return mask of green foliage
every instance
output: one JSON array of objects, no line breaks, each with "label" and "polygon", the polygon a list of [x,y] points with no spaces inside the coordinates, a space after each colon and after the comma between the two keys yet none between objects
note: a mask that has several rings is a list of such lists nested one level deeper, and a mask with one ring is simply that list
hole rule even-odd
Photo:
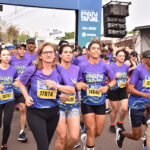
[{"label": "green foliage", "polygon": [[133,31],[129,31],[126,33],[130,34],[133,34]]},{"label": "green foliage", "polygon": [[19,43],[25,43],[28,38],[30,38],[30,36],[26,34],[22,34],[18,36],[18,39]]},{"label": "green foliage", "polygon": [[15,38],[18,37],[19,31],[17,30],[15,26],[11,25],[7,30],[6,32],[7,36],[7,41],[11,43],[13,43],[13,40],[17,39]]}]

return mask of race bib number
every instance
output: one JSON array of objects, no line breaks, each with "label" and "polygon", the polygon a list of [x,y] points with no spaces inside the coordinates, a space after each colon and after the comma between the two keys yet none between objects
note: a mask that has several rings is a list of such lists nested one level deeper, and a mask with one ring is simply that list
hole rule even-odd
[{"label": "race bib number", "polygon": [[148,88],[150,88],[150,80],[145,80],[143,86],[143,87]]},{"label": "race bib number", "polygon": [[9,92],[11,93],[1,93],[0,96],[0,100],[2,101],[9,100],[13,99],[13,92]]},{"label": "race bib number", "polygon": [[68,104],[74,104],[75,102],[75,95],[70,95],[69,98],[65,103]]},{"label": "race bib number", "polygon": [[102,93],[97,89],[96,89],[91,88],[87,89],[87,96],[94,96],[101,97],[102,95]]},{"label": "race bib number", "polygon": [[55,90],[50,90],[38,89],[37,96],[38,97],[42,99],[56,99],[57,91]]},{"label": "race bib number", "polygon": [[124,88],[126,85],[126,79],[121,79],[123,80],[118,80],[117,83],[119,88]]}]

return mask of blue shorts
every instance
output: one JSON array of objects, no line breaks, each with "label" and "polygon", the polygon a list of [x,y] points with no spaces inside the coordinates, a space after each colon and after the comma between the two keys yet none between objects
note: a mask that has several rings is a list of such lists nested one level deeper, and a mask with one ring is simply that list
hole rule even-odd
[{"label": "blue shorts", "polygon": [[71,117],[80,116],[80,112],[79,109],[75,108],[72,109],[63,111],[61,109],[60,112],[60,118],[63,118],[61,119]]},{"label": "blue shorts", "polygon": [[145,109],[130,109],[129,112],[129,116],[131,121],[132,127],[139,127],[143,124],[146,124],[146,118],[144,116]]}]

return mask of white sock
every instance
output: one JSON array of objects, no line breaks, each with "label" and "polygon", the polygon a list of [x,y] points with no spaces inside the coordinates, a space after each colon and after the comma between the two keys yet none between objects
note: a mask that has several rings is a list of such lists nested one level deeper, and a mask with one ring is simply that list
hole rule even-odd
[{"label": "white sock", "polygon": [[24,131],[25,130],[20,130],[20,134],[22,134]]}]

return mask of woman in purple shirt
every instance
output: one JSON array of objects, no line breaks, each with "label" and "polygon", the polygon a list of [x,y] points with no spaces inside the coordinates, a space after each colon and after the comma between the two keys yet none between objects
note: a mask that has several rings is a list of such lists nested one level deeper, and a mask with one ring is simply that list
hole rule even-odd
[{"label": "woman in purple shirt", "polygon": [[[64,103],[60,102],[59,104],[60,110],[60,117],[58,125],[56,130],[57,136],[57,138],[55,146],[55,150],[72,150],[73,146],[75,145],[77,141],[79,136],[80,126],[80,114],[79,110],[78,97],[77,93],[74,95],[67,95],[70,97],[68,101]],[[69,76],[69,77],[74,85],[78,82],[79,71],[79,67],[75,65],[71,64],[73,55],[72,49],[70,45],[64,45],[60,47],[59,52],[61,65],[65,68]]]},{"label": "woman in purple shirt", "polygon": [[[93,41],[88,45],[88,50],[89,58],[87,63],[80,64],[79,67],[80,65],[79,79],[80,83],[77,83],[81,86],[76,86],[80,91],[81,89],[81,109],[83,117],[84,122],[87,129],[87,134],[82,134],[81,139],[82,140],[84,145],[84,149],[90,150],[94,150],[94,146],[95,140],[96,137],[101,135],[102,131],[103,131],[106,117],[105,114],[105,108],[106,94],[109,88],[111,88],[116,84],[115,77],[113,72],[107,64],[100,61],[100,52],[101,46],[99,42],[100,41]],[[105,85],[105,80],[107,76],[111,82],[107,85]]]},{"label": "woman in purple shirt", "polygon": [[[50,43],[46,42],[41,45],[38,50],[37,55],[37,61],[36,66],[32,66],[27,68],[23,74],[20,79],[19,86],[24,96],[26,101],[26,105],[28,106],[27,111],[27,118],[28,124],[32,132],[37,144],[37,149],[40,150],[47,150],[49,149],[49,145],[50,143],[58,123],[59,117],[59,109],[58,104],[57,104],[60,98],[62,102],[68,101],[68,97],[64,95],[58,95],[58,91],[60,91],[69,94],[75,94],[75,88],[74,88],[72,83],[68,76],[68,75],[65,69],[61,66],[56,64],[57,62],[56,53],[54,49],[54,46]],[[30,84],[29,93],[27,92],[26,87],[27,86],[30,81]]]},{"label": "woman in purple shirt", "polygon": [[120,113],[119,120],[116,125],[124,130],[125,130],[123,124],[124,119],[126,115],[128,108],[128,97],[126,89],[126,85],[127,77],[129,68],[125,63],[124,65],[125,57],[125,52],[122,50],[120,50],[116,52],[116,58],[117,62],[110,65],[111,68],[115,74],[116,80],[117,82],[114,88],[110,89],[108,92],[108,97],[111,103],[112,109],[111,113],[110,114],[110,121],[111,123],[109,128],[110,132],[115,133],[116,133],[115,122],[118,110],[119,110],[119,103],[121,108]]},{"label": "woman in purple shirt", "polygon": [[9,64],[10,59],[10,55],[9,51],[4,49],[0,51],[0,128],[2,124],[2,114],[4,111],[3,124],[3,132],[2,141],[1,150],[7,150],[7,142],[9,137],[11,124],[11,120],[12,120],[15,103],[13,89],[13,84],[15,79],[17,79],[18,75],[17,70],[16,68],[10,65]]}]

